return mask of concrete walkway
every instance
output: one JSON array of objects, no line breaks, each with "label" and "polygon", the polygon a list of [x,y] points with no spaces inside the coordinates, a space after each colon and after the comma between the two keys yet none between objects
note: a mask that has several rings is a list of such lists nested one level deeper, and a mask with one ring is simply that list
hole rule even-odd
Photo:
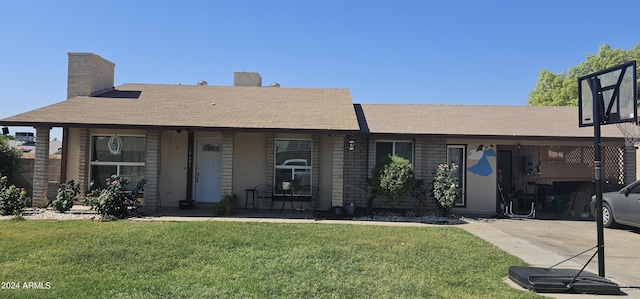
[{"label": "concrete walkway", "polygon": [[[534,266],[539,267],[548,267],[558,263],[590,248],[597,244],[596,225],[594,221],[549,220],[527,219],[483,219],[460,227]],[[626,229],[605,229],[605,273],[607,278],[617,283],[625,294],[624,298],[640,298],[640,241],[640,230]],[[575,258],[556,267],[560,268],[580,269],[588,260],[596,249]],[[605,296],[574,294],[540,294],[555,298],[621,298],[621,296]],[[598,273],[597,255],[585,269],[594,274]],[[515,287],[519,287],[506,279]],[[625,288],[631,286],[636,288]]]}]

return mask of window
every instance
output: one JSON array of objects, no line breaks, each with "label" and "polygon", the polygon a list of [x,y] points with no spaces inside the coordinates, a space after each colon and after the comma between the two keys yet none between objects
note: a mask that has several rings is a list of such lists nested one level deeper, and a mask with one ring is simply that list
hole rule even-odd
[{"label": "window", "polygon": [[312,140],[292,140],[278,139],[275,143],[275,180],[276,194],[282,194],[283,182],[290,182],[284,184],[292,187],[294,193],[298,195],[310,196],[312,183],[312,167],[311,163],[312,151]]},{"label": "window", "polygon": [[376,161],[375,159],[376,164],[385,157],[390,156],[398,156],[406,159],[413,164],[413,142],[409,141],[377,141],[375,145],[376,154],[375,152]]},{"label": "window", "polygon": [[113,151],[111,146],[115,143],[113,136],[92,136],[91,145],[90,180],[93,184],[91,190],[105,187],[105,180],[112,175],[119,175],[128,179],[129,183],[126,188],[130,190],[134,189],[139,181],[144,178],[145,170],[145,154],[146,150],[145,137],[135,136],[118,136],[120,145],[119,151]]},{"label": "window", "polygon": [[465,186],[466,188],[465,179],[465,172],[466,166],[465,161],[465,150],[466,150],[464,145],[447,145],[447,162],[449,165],[454,164],[458,166],[458,171],[456,175],[459,180],[460,187],[462,188],[463,195],[461,199],[454,204],[457,206],[463,206],[466,204],[465,199]]},{"label": "window", "polygon": [[633,194],[640,194],[640,184],[635,184],[637,185],[633,186],[629,192]]}]

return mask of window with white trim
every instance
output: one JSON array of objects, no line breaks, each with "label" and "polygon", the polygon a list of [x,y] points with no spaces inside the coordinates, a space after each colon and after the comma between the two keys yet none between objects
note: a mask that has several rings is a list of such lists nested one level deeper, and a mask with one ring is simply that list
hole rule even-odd
[{"label": "window with white trim", "polygon": [[396,156],[404,158],[408,160],[413,165],[413,141],[375,141],[375,155],[376,159],[375,162],[376,164],[384,158],[388,156]]},{"label": "window with white trim", "polygon": [[106,179],[115,174],[127,178],[129,183],[126,188],[130,190],[134,189],[139,181],[143,179],[145,174],[146,146],[146,139],[142,136],[109,136],[97,135],[91,137],[90,180],[93,183],[90,190],[93,190],[105,187]]},{"label": "window with white trim", "polygon": [[280,196],[290,189],[296,195],[310,196],[312,184],[312,140],[302,139],[277,139],[275,142],[275,156],[274,179],[275,193]]},{"label": "window with white trim", "polygon": [[466,156],[465,158],[466,145],[447,145],[447,161],[448,165],[454,164],[458,166],[458,172],[453,174],[459,179],[459,184],[462,190],[462,197],[457,201],[455,203],[456,206],[463,206],[466,204],[465,199],[465,190],[466,186],[465,182]]}]

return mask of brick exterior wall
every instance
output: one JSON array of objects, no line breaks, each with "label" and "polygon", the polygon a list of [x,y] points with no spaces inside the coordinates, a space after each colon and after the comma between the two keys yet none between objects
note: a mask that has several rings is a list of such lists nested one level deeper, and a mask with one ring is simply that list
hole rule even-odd
[{"label": "brick exterior wall", "polygon": [[[362,208],[366,207],[367,195],[367,180],[375,163],[375,137],[369,138],[365,136],[348,136],[347,139],[355,141],[355,149],[350,151],[347,145],[343,146],[344,154],[344,184],[343,188],[344,196],[344,203],[354,203],[357,207]],[[446,162],[446,143],[444,139],[436,138],[416,138],[414,141],[414,169],[416,173],[416,179],[423,181],[423,190],[428,192],[429,184],[433,179],[433,172],[439,163]],[[435,211],[437,207],[434,200],[430,198],[422,205],[414,196],[406,196],[393,203],[385,198],[379,197],[374,200],[373,204],[373,208],[431,211]],[[343,144],[347,144],[346,140]],[[383,140],[390,140],[386,138]]]},{"label": "brick exterior wall", "polygon": [[312,173],[312,186],[319,186],[319,136],[317,135],[313,135],[312,140]]},{"label": "brick exterior wall", "polygon": [[[343,190],[344,204],[354,203],[358,207],[365,207],[367,198],[368,157],[369,146],[368,139],[364,136],[347,136],[343,150],[344,150],[343,173]],[[347,143],[350,139],[354,141],[354,150],[349,151]]]},{"label": "brick exterior wall", "polygon": [[89,96],[101,92],[113,89],[114,85],[114,72],[115,64],[97,55],[90,53],[68,53],[68,75],[67,98],[68,99],[78,96]]},{"label": "brick exterior wall", "polygon": [[223,195],[229,195],[233,194],[233,178],[234,140],[234,135],[231,133],[223,133],[222,156],[222,174],[221,189]]},{"label": "brick exterior wall", "polygon": [[333,153],[332,174],[332,206],[342,206],[344,202],[344,188],[343,190],[344,182],[344,155],[345,135],[333,135],[332,138],[333,144],[332,149]]},{"label": "brick exterior wall", "polygon": [[80,187],[80,194],[86,194],[88,190],[89,182],[90,145],[90,138],[89,129],[85,128],[81,128],[79,131],[79,139],[80,143],[79,146],[78,183]]},{"label": "brick exterior wall", "polygon": [[48,189],[48,181],[49,151],[50,127],[36,127],[36,149],[33,174],[33,192],[31,195],[33,206],[41,207],[45,206],[44,194]]},{"label": "brick exterior wall", "polygon": [[275,149],[275,135],[272,133],[268,134],[267,133],[266,152],[266,156],[265,179],[265,184],[273,184],[274,179]]},{"label": "brick exterior wall", "polygon": [[160,135],[159,131],[148,131],[146,135],[146,150],[145,173],[145,177],[147,181],[144,187],[145,192],[144,197],[141,202],[141,211],[147,213],[156,212],[159,199],[159,188],[158,181],[160,162]]}]

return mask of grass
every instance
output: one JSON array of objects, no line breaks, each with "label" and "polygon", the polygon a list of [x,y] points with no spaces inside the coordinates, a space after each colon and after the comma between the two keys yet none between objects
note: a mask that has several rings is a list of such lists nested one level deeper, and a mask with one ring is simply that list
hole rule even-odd
[{"label": "grass", "polygon": [[451,227],[397,227],[329,224],[324,223],[304,224],[251,223],[239,222],[141,222],[121,221],[104,223],[93,221],[0,221],[0,281],[5,282],[39,282],[50,285],[50,289],[0,289],[0,297],[5,298],[523,298],[539,298],[536,294],[511,288],[502,281],[510,265],[525,265],[522,261],[459,228]]}]

